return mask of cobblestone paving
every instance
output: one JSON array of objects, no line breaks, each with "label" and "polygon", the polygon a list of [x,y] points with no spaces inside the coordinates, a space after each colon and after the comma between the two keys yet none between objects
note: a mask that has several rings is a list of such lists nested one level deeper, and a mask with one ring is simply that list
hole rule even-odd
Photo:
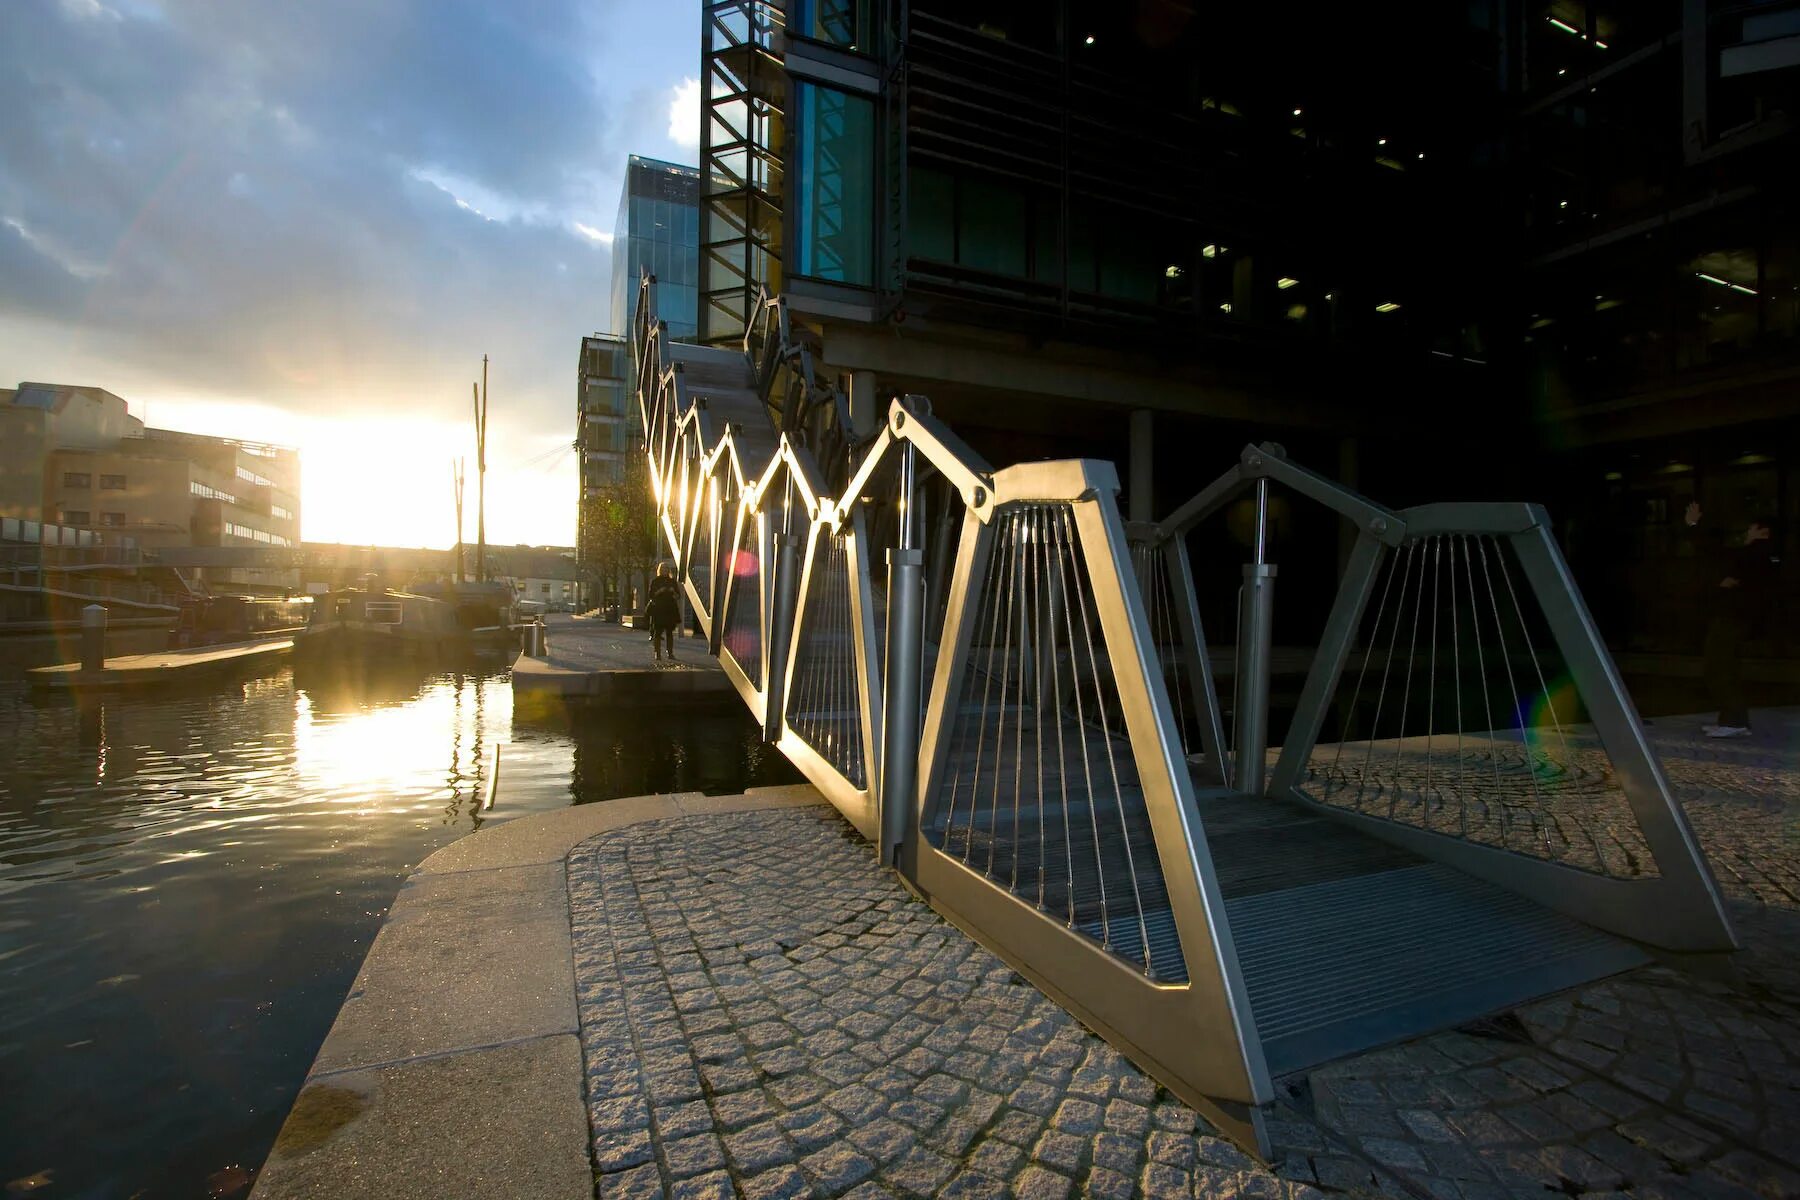
[{"label": "cobblestone paving", "polygon": [[908,895],[834,812],[818,807],[643,824],[593,839],[570,856],[570,880],[589,1107],[599,1197],[860,1196],[1244,1196],[1302,1199],[1318,1190],[1260,1167],[996,959]]},{"label": "cobblestone paving", "polygon": [[1660,1198],[1800,1197],[1800,711],[1758,714],[1755,741],[1718,743],[1699,737],[1699,718],[1658,720],[1650,732],[1730,903],[1745,949],[1731,964],[1656,965],[1535,1003],[1487,1022],[1350,1059],[1278,1083],[1275,1170],[1260,1167],[1005,967],[875,869],[868,848],[828,809],[787,810],[637,826],[590,841],[569,859],[598,1195],[1303,1196],[1342,1192],[1469,1200],[1576,1195]]},{"label": "cobblestone paving", "polygon": [[1356,1160],[1384,1165],[1411,1193],[1454,1199],[1612,1193],[1657,1197],[1800,1197],[1800,899],[1800,712],[1758,712],[1756,739],[1724,742],[1701,737],[1699,717],[1658,719],[1649,729],[1674,790],[1713,865],[1745,948],[1729,965],[1655,966],[1531,1004],[1488,1023],[1347,1060],[1287,1082],[1291,1144],[1304,1148],[1326,1143],[1353,1148]]}]

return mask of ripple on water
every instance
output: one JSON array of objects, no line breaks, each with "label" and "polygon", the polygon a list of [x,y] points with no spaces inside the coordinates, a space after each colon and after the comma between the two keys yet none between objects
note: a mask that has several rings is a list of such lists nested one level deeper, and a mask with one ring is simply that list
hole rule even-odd
[{"label": "ripple on water", "polygon": [[13,756],[0,775],[0,1093],[0,1182],[51,1171],[57,1195],[203,1195],[218,1179],[244,1190],[250,1174],[229,1167],[260,1164],[404,874],[433,849],[477,827],[493,745],[505,741],[510,814],[590,799],[673,790],[729,791],[796,778],[741,714],[623,714],[553,730],[512,723],[510,686],[504,676],[421,675],[357,684],[296,678],[287,671],[223,693],[119,701],[87,715],[68,703],[32,703],[16,684],[0,683],[0,742]]}]

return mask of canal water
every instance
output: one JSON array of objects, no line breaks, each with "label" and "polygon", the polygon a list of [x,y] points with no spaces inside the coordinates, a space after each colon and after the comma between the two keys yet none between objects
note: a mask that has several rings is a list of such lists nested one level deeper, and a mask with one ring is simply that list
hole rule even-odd
[{"label": "canal water", "polygon": [[[402,879],[429,852],[488,823],[552,808],[665,790],[731,791],[798,778],[738,707],[590,712],[551,724],[515,722],[507,674],[408,672],[296,678],[293,670],[206,693],[113,700],[94,707],[33,698],[19,682],[0,679],[0,1197],[244,1197]],[[504,743],[502,805],[480,811],[495,744]]]}]

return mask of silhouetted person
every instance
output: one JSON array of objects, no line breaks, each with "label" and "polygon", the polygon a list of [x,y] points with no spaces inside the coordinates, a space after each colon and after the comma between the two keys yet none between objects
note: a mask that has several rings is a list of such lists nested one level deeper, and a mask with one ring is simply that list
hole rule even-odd
[{"label": "silhouetted person", "polygon": [[[1776,570],[1770,522],[1759,518],[1751,520],[1743,534],[1718,548],[1718,579],[1707,591],[1708,621],[1704,644],[1705,680],[1712,698],[1720,710],[1717,723],[1704,726],[1704,733],[1713,738],[1746,738],[1751,732],[1750,715],[1742,684],[1741,652],[1744,638],[1759,627],[1766,618],[1774,591]],[[1702,514],[1698,503],[1689,503],[1684,519],[1691,528],[1698,525]]]},{"label": "silhouetted person", "polygon": [[669,660],[674,660],[674,638],[680,622],[679,592],[669,563],[658,563],[656,575],[647,588],[646,616],[651,630],[651,638],[658,662],[662,660],[665,641]]}]

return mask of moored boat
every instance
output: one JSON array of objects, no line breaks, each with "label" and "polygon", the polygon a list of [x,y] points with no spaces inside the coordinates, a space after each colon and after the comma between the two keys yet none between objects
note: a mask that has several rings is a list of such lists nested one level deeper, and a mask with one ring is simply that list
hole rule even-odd
[{"label": "moored boat", "polygon": [[207,595],[184,600],[169,642],[170,648],[203,647],[293,637],[308,625],[314,605],[313,597],[281,597],[246,595]]},{"label": "moored boat", "polygon": [[465,643],[455,607],[431,596],[381,589],[344,588],[315,598],[308,623],[295,636],[296,651],[303,654],[430,654],[461,650]]}]

